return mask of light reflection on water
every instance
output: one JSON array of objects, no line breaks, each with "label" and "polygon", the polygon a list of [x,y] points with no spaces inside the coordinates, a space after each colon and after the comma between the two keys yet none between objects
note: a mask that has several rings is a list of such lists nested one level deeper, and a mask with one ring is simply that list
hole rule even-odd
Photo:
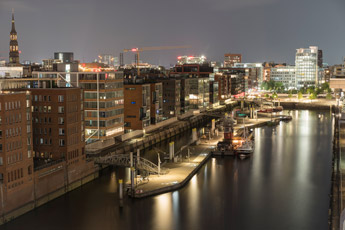
[{"label": "light reflection on water", "polygon": [[[277,127],[264,127],[255,129],[255,151],[252,157],[244,160],[228,157],[211,158],[190,181],[186,186],[177,191],[143,199],[135,200],[125,199],[123,209],[119,209],[116,181],[120,178],[129,178],[129,170],[115,170],[116,173],[110,173],[61,198],[57,199],[22,217],[6,225],[6,229],[51,229],[52,223],[55,229],[158,229],[242,229],[328,229],[328,211],[331,171],[331,164],[332,118],[328,112],[300,111],[292,111],[294,119],[288,123],[281,122]],[[322,119],[318,117],[319,113],[323,115]]]}]

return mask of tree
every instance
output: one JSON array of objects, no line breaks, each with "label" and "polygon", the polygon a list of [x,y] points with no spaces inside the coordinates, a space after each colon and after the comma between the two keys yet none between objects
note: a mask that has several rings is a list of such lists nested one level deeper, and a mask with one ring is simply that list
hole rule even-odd
[{"label": "tree", "polygon": [[268,90],[268,85],[267,81],[263,81],[261,85],[261,89],[264,90]]},{"label": "tree", "polygon": [[326,99],[331,100],[333,98],[331,93],[328,92],[326,96]]},{"label": "tree", "polygon": [[292,96],[292,91],[290,89],[288,96],[290,99],[291,99],[293,95]]},{"label": "tree", "polygon": [[267,82],[268,86],[269,91],[270,90],[274,90],[275,88],[275,81],[271,80]]},{"label": "tree", "polygon": [[310,87],[307,89],[307,93],[310,94],[314,93],[315,91],[313,87]]},{"label": "tree", "polygon": [[316,94],[315,93],[314,91],[313,94],[312,92],[309,96],[309,100],[310,98],[312,100],[317,98]]},{"label": "tree", "polygon": [[283,92],[285,88],[282,82],[275,82],[275,90],[277,90],[279,92]]},{"label": "tree", "polygon": [[297,94],[299,92],[295,89],[294,89],[292,90],[291,91],[292,94]]},{"label": "tree", "polygon": [[329,88],[330,90],[329,83],[325,82],[326,83],[321,84],[321,89],[323,92],[328,91]]},{"label": "tree", "polygon": [[315,93],[317,95],[318,95],[323,92],[322,88],[316,88]]},{"label": "tree", "polygon": [[299,92],[298,93],[298,99],[302,99],[303,97],[303,95],[301,91]]}]

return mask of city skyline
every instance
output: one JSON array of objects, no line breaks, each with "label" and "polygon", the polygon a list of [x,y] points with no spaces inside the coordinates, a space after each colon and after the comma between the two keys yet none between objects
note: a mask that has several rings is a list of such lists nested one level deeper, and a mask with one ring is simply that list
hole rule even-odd
[{"label": "city skyline", "polygon": [[[159,4],[155,1],[145,2],[134,1],[114,3],[107,0],[103,0],[97,3],[76,1],[69,3],[64,0],[52,2],[38,0],[22,1],[1,1],[0,6],[0,27],[3,32],[0,38],[0,57],[8,58],[8,34],[10,30],[11,9],[15,7],[16,15],[16,26],[18,34],[19,48],[21,52],[21,61],[28,60],[39,62],[43,59],[51,58],[55,51],[70,51],[75,53],[77,59],[87,62],[93,61],[100,53],[109,53],[117,56],[125,48],[168,45],[191,45],[189,49],[144,52],[141,56],[143,62],[166,66],[176,63],[177,56],[184,55],[205,55],[209,60],[222,61],[225,53],[242,53],[244,62],[262,62],[266,61],[285,62],[293,65],[296,49],[313,45],[317,46],[324,51],[324,62],[331,64],[341,64],[345,51],[340,40],[345,34],[345,29],[336,28],[337,22],[344,21],[345,17],[342,13],[345,8],[345,3],[339,0],[335,0],[330,3],[322,0],[314,1],[308,0],[301,3],[294,1],[285,2],[274,0],[247,1],[233,1],[227,2],[220,0],[211,3],[204,1],[188,1],[182,6],[179,1],[174,4]],[[133,54],[125,54],[125,62],[128,63],[135,59]],[[315,11],[306,18],[302,12]],[[313,8],[308,7],[313,3]]]}]

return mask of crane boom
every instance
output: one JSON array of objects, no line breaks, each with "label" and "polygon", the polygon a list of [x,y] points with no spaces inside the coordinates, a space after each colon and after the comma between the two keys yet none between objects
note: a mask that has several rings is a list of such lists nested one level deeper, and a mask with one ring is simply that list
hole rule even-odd
[{"label": "crane boom", "polygon": [[190,48],[190,46],[160,46],[156,47],[150,47],[136,48],[128,49],[124,49],[123,52],[138,52],[154,50],[164,50],[177,49]]}]

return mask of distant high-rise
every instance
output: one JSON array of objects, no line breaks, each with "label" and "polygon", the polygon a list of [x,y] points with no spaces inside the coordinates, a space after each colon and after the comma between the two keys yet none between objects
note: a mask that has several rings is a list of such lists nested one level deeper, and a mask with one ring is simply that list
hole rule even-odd
[{"label": "distant high-rise", "polygon": [[15,29],[14,11],[13,9],[12,11],[12,28],[10,34],[10,44],[9,61],[9,66],[20,66],[19,59],[19,54],[17,37],[17,33]]},{"label": "distant high-rise", "polygon": [[63,63],[72,63],[74,60],[74,56],[73,52],[55,52],[54,55],[54,59],[58,59],[59,60]]},{"label": "distant high-rise", "polygon": [[309,48],[303,48],[297,49],[296,54],[295,62],[296,70],[296,85],[297,89],[299,89],[305,87],[314,86],[318,84],[318,70],[319,54],[318,47],[314,46],[310,46]]},{"label": "distant high-rise", "polygon": [[100,54],[98,57],[98,62],[101,63],[102,63],[110,67],[114,67],[114,66],[118,65],[118,58],[113,56],[114,55],[106,54]]},{"label": "distant high-rise", "polygon": [[242,55],[240,54],[233,54],[229,53],[224,55],[224,67],[232,67],[237,63],[242,63]]}]

